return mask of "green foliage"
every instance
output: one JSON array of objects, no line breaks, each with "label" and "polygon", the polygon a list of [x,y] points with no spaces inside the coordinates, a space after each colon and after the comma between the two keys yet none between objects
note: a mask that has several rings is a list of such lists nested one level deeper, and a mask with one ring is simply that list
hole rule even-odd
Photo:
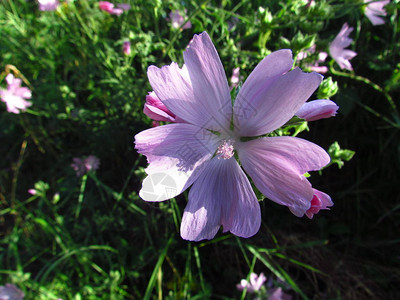
[{"label": "green foliage", "polygon": [[[57,11],[39,11],[37,1],[3,0],[0,6],[0,89],[6,88],[5,77],[10,72],[32,90],[31,107],[19,115],[8,113],[4,103],[0,101],[0,286],[10,281],[22,289],[28,299],[251,299],[251,293],[237,291],[234,286],[253,272],[264,273],[276,287],[281,286],[296,299],[390,299],[396,297],[400,271],[397,254],[392,249],[400,243],[393,228],[399,227],[397,175],[400,170],[400,118],[398,110],[400,70],[399,57],[400,42],[399,1],[392,1],[386,8],[385,25],[373,26],[364,14],[365,6],[361,0],[308,2],[304,0],[274,1],[229,0],[215,1],[165,1],[125,0],[132,8],[118,17],[99,10],[98,1],[63,1]],[[309,99],[333,99],[340,107],[337,117],[308,123],[296,117],[271,135],[302,135],[328,148],[332,163],[342,169],[326,168],[323,176],[314,175],[309,178],[330,194],[335,205],[330,212],[322,211],[311,220],[295,218],[287,209],[269,201],[260,202],[264,222],[259,234],[247,240],[220,233],[214,240],[191,243],[180,239],[179,229],[187,194],[162,203],[145,203],[138,195],[147,162],[134,149],[132,136],[151,126],[151,120],[142,113],[145,97],[151,90],[146,73],[150,65],[162,66],[173,61],[183,64],[182,53],[194,34],[207,31],[215,44],[229,79],[234,68],[240,67],[241,84],[261,59],[273,51],[283,48],[292,48],[295,64],[306,71],[317,61],[319,52],[329,52],[329,45],[345,21],[355,28],[351,36],[354,40],[350,47],[359,54],[351,61],[355,71],[341,71],[333,60],[320,63],[329,69],[318,91]],[[71,166],[73,158],[94,155],[100,159],[100,168],[78,177]],[[193,26],[189,29],[172,28],[168,13],[178,9]],[[132,54],[125,55],[121,49],[125,40],[131,43]],[[298,55],[314,46],[316,51],[300,61]]]},{"label": "green foliage", "polygon": [[355,153],[354,151],[346,149],[341,149],[338,143],[339,142],[335,142],[329,147],[328,152],[331,158],[331,160],[330,164],[337,164],[338,168],[342,168],[344,164],[344,161],[348,161],[352,159]]}]

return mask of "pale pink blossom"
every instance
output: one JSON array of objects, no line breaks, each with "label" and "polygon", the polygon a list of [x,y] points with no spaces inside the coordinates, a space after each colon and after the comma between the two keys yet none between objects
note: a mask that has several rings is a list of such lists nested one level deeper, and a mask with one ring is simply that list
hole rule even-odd
[{"label": "pale pink blossom", "polygon": [[123,46],[123,53],[128,56],[131,54],[131,43],[128,41],[124,41]]},{"label": "pale pink blossom", "polygon": [[8,112],[18,114],[22,111],[23,113],[26,109],[32,105],[32,103],[23,99],[31,99],[31,91],[26,87],[21,87],[22,80],[13,76],[10,72],[6,77],[7,86],[7,90],[0,89],[0,96],[2,101],[6,103]]},{"label": "pale pink blossom", "polygon": [[323,100],[315,100],[307,102],[297,111],[295,115],[307,121],[313,121],[334,116],[335,116],[339,107],[333,101],[329,100],[321,99]]},{"label": "pale pink blossom", "polygon": [[34,189],[28,189],[28,193],[30,193],[32,195],[36,195],[37,191]]},{"label": "pale pink blossom", "polygon": [[353,27],[349,27],[347,23],[345,23],[338,34],[330,45],[329,50],[330,54],[339,65],[341,69],[353,70],[352,66],[349,60],[355,57],[357,53],[351,50],[345,49],[347,47],[351,44],[353,40],[349,38],[349,34],[353,31]]},{"label": "pale pink blossom", "polygon": [[234,68],[232,72],[231,81],[231,88],[237,87],[239,85],[240,77],[240,68],[238,67],[236,68]]},{"label": "pale pink blossom", "polygon": [[60,4],[61,3],[57,0],[38,0],[39,6],[39,10],[44,11],[52,11],[57,9]]},{"label": "pale pink blossom", "polygon": [[150,118],[155,121],[174,122],[176,122],[176,117],[160,100],[154,92],[154,90],[147,95],[146,96],[146,102],[144,106],[143,112]]},{"label": "pale pink blossom", "polygon": [[390,0],[377,1],[371,0],[364,0],[364,1],[367,5],[365,9],[365,14],[374,26],[378,25],[382,25],[386,22],[385,21],[381,16],[386,16],[386,10],[385,12],[384,6],[390,3]]},{"label": "pale pink blossom", "polygon": [[[177,29],[181,27],[183,25],[182,29],[188,29],[192,27],[192,25],[190,21],[187,21],[185,24],[185,18],[183,14],[182,14],[177,10],[173,11],[172,10],[169,14],[169,19],[171,20],[171,24],[173,28]],[[186,9],[185,12],[186,14]]]},{"label": "pale pink blossom", "polygon": [[[258,232],[261,222],[260,205],[247,176],[251,177],[258,190],[271,200],[288,207],[294,215],[301,217],[310,209],[314,191],[304,174],[313,170],[318,170],[329,163],[330,157],[321,147],[300,138],[287,136],[265,137],[270,133],[287,123],[314,92],[323,80],[319,73],[306,73],[297,68],[291,70],[293,65],[292,51],[286,49],[273,52],[261,61],[243,84],[232,106],[228,81],[218,54],[208,34],[204,33],[195,36],[184,53],[184,64],[181,69],[176,62],[161,68],[152,65],[148,69],[149,81],[159,100],[177,117],[184,121],[148,129],[135,136],[135,147],[138,152],[146,156],[149,164],[146,170],[147,175],[139,195],[145,201],[162,201],[175,197],[191,186],[181,224],[181,235],[184,239],[196,241],[213,238],[222,226],[224,231],[242,237],[250,237]],[[246,137],[245,142],[240,137]]]},{"label": "pale pink blossom", "polygon": [[24,297],[25,296],[23,292],[14,285],[14,284],[7,283],[3,286],[0,286],[0,300],[22,300]]},{"label": "pale pink blossom", "polygon": [[314,193],[313,197],[311,201],[311,206],[305,213],[308,218],[312,219],[315,213],[316,215],[321,209],[325,210],[329,210],[329,207],[333,206],[333,203],[329,195],[326,194],[318,190],[314,189]]},{"label": "pale pink blossom", "polygon": [[[312,71],[322,74],[326,73],[328,71],[328,67],[324,66],[320,66],[319,64],[325,62],[326,59],[328,55],[326,52],[319,52],[318,55],[318,59],[312,63],[306,63],[304,66]],[[316,52],[316,48],[315,43],[313,46],[301,52],[297,55],[297,60],[300,61],[305,59]]]},{"label": "pale pink blossom", "polygon": [[89,156],[83,159],[84,158],[73,158],[73,162],[71,166],[76,172],[77,177],[81,177],[82,176],[90,171],[93,171],[98,169],[100,165],[100,161],[97,157],[93,155],[89,155]]},{"label": "pale pink blossom", "polygon": [[96,170],[98,169],[100,165],[100,161],[97,157],[93,155],[89,155],[84,161],[85,168],[87,171]]},{"label": "pale pink blossom", "polygon": [[267,279],[263,273],[260,273],[259,277],[256,273],[251,273],[250,276],[249,281],[245,280],[247,279],[242,279],[240,283],[236,285],[237,289],[240,291],[247,289],[247,292],[252,293],[259,291]]},{"label": "pale pink blossom", "polygon": [[106,1],[100,1],[98,4],[100,9],[109,13],[115,15],[119,16],[120,15],[125,11],[130,9],[130,5],[128,4],[117,4],[117,8],[113,3]]}]

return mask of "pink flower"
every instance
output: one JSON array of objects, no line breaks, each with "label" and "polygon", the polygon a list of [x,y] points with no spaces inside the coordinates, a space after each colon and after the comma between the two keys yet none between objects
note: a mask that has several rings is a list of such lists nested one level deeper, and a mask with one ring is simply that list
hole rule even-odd
[{"label": "pink flower", "polygon": [[[324,66],[319,66],[319,64],[325,62],[326,59],[328,55],[326,52],[319,52],[318,55],[318,59],[313,63],[304,64],[306,65],[304,66],[312,71],[314,71],[323,74],[327,72],[328,71],[328,67]],[[299,53],[297,57],[298,60],[300,61],[305,59],[316,52],[316,47],[314,44],[313,46],[306,50]]]},{"label": "pink flower", "polygon": [[114,4],[107,1],[100,1],[98,4],[100,9],[107,12],[111,14],[118,15],[118,16],[120,15],[125,11],[130,9],[130,5],[128,4],[117,4],[117,8],[114,7]]},{"label": "pink flower", "polygon": [[385,24],[385,20],[379,16],[386,16],[386,11],[384,10],[384,6],[390,3],[390,0],[377,1],[369,0],[364,0],[364,1],[367,5],[365,9],[365,14],[374,26],[379,25]]},{"label": "pink flower", "polygon": [[93,155],[89,155],[84,161],[85,168],[87,171],[88,172],[92,170],[97,170],[99,168],[100,164],[100,162],[98,158]]},{"label": "pink flower", "polygon": [[146,97],[146,103],[145,103],[143,112],[146,115],[150,118],[155,121],[174,122],[176,122],[175,118],[177,117],[160,101],[160,100],[154,92],[155,91],[151,91]]},{"label": "pink flower", "polygon": [[349,46],[353,40],[347,36],[353,31],[353,27],[349,27],[347,23],[345,23],[339,33],[330,45],[329,50],[330,54],[339,65],[341,69],[353,70],[351,64],[349,60],[356,56],[358,54],[352,50],[344,49],[344,48]]},{"label": "pink flower", "polygon": [[254,291],[259,291],[262,286],[266,281],[267,279],[263,273],[260,273],[259,277],[256,273],[251,273],[250,275],[250,279],[249,283],[246,279],[242,279],[240,283],[236,285],[237,289],[240,291],[247,289],[247,292],[252,293],[256,292]]},{"label": "pink flower", "polygon": [[231,81],[231,88],[237,87],[239,84],[240,78],[239,76],[240,72],[240,68],[238,67],[236,68],[234,68],[232,72]]},{"label": "pink flower", "polygon": [[76,172],[77,177],[81,177],[82,176],[90,171],[93,171],[98,169],[100,164],[100,162],[98,158],[93,155],[90,155],[84,159],[80,158],[73,158],[73,162],[71,166]]},{"label": "pink flower", "polygon": [[123,46],[123,52],[124,54],[129,56],[131,53],[131,43],[128,41],[124,41]]},{"label": "pink flower", "polygon": [[[176,62],[161,68],[152,65],[148,69],[149,81],[159,99],[177,118],[181,118],[186,123],[173,123],[145,130],[134,137],[137,151],[146,156],[149,164],[139,197],[147,201],[161,201],[175,197],[192,185],[181,223],[181,235],[184,239],[196,241],[213,238],[222,225],[224,233],[228,231],[240,237],[250,237],[258,232],[261,222],[260,206],[246,174],[250,176],[258,189],[271,200],[289,207],[292,213],[301,218],[310,207],[315,192],[304,175],[307,171],[318,170],[330,162],[330,157],[321,147],[302,139],[288,136],[265,137],[266,133],[271,133],[289,121],[322,82],[322,75],[315,73],[304,73],[298,68],[291,70],[293,63],[291,50],[282,50],[274,52],[262,60],[243,84],[233,105],[227,79],[218,54],[208,34],[205,32],[194,37],[184,53],[184,65],[181,69]],[[246,137],[246,141],[242,141],[241,137]]]},{"label": "pink flower", "polygon": [[23,292],[14,285],[15,284],[6,283],[5,286],[0,286],[0,300],[22,300],[24,297],[25,296]]},{"label": "pink flower", "polygon": [[321,209],[328,210],[329,210],[328,206],[329,207],[333,205],[333,203],[329,195],[315,189],[314,190],[314,195],[311,201],[311,206],[305,213],[308,218],[312,219],[315,213],[316,215]]},{"label": "pink flower", "polygon": [[39,10],[44,11],[52,11],[57,9],[60,4],[58,0],[38,0],[39,6]]},{"label": "pink flower", "polygon": [[38,192],[34,189],[28,189],[28,193],[30,193],[32,195],[36,195],[37,193]]},{"label": "pink flower", "polygon": [[7,90],[0,90],[0,96],[2,101],[6,103],[8,112],[18,114],[22,111],[23,113],[26,109],[32,105],[32,103],[23,99],[31,99],[31,91],[26,87],[21,87],[22,80],[18,78],[14,78],[13,74],[9,73],[6,77],[7,85]]},{"label": "pink flower", "polygon": [[332,116],[335,116],[338,109],[339,108],[336,103],[330,100],[314,100],[309,102],[304,103],[302,107],[297,111],[295,115],[307,121],[313,121],[325,118],[328,118]]},{"label": "pink flower", "polygon": [[[182,29],[188,29],[192,27],[192,25],[190,21],[187,21],[185,24],[185,19],[183,15],[177,10],[176,10],[169,13],[169,17],[171,21],[172,27],[176,29],[180,28],[183,25]],[[186,9],[185,12],[186,14]]]}]

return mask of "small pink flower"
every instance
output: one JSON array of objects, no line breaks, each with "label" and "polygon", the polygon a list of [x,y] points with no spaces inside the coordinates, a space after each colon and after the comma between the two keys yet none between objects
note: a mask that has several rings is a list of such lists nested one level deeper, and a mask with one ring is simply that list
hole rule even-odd
[{"label": "small pink flower", "polygon": [[329,195],[326,194],[318,190],[314,189],[314,195],[311,201],[311,206],[305,213],[308,218],[312,219],[315,213],[316,215],[321,209],[328,210],[329,210],[328,206],[329,207],[333,206],[333,203]]},{"label": "small pink flower", "polygon": [[128,4],[117,4],[117,8],[114,7],[114,4],[107,1],[100,1],[98,4],[100,9],[109,13],[112,14],[119,16],[120,15],[125,11],[123,10],[128,10],[130,9],[130,5]]},{"label": "small pink flower", "polygon": [[[183,25],[182,29],[188,29],[192,27],[192,25],[190,21],[187,21],[185,24],[185,19],[183,15],[177,10],[174,11],[169,13],[169,17],[171,21],[172,27],[176,29],[180,28]],[[186,14],[186,9],[185,12]]]},{"label": "small pink flower", "polygon": [[100,165],[100,161],[97,157],[93,155],[89,155],[84,161],[85,168],[87,171],[88,172],[92,170],[96,170],[98,169]]},{"label": "small pink flower", "polygon": [[107,1],[100,1],[98,4],[100,9],[110,13],[112,13],[113,7],[114,9],[114,4],[111,3]]},{"label": "small pink flower", "polygon": [[383,25],[385,22],[385,20],[379,16],[386,16],[386,12],[384,8],[384,6],[390,3],[390,0],[377,1],[371,0],[364,0],[364,1],[367,5],[365,9],[365,14],[374,26],[379,25]]},{"label": "small pink flower", "polygon": [[347,23],[345,23],[338,34],[330,45],[329,50],[330,54],[339,65],[341,69],[353,70],[352,66],[349,60],[355,57],[358,54],[352,50],[344,49],[350,45],[353,40],[347,36],[353,31],[353,27],[349,27]]},{"label": "small pink flower", "polygon": [[34,189],[29,189],[28,192],[29,193],[32,195],[34,195],[38,192]]},{"label": "small pink flower", "polygon": [[339,108],[336,103],[330,100],[312,100],[314,101],[307,102],[299,109],[295,115],[307,121],[313,121],[325,118],[328,118],[332,116],[335,116],[338,109]]},{"label": "small pink flower", "polygon": [[6,283],[5,286],[0,286],[0,300],[22,300],[24,297],[25,296],[23,292],[14,285],[15,284]]},{"label": "small pink flower", "polygon": [[80,177],[89,172],[89,171],[96,170],[99,168],[100,162],[98,158],[92,155],[91,155],[84,159],[80,158],[73,158],[73,162],[71,166],[76,172],[77,177]]},{"label": "small pink flower", "polygon": [[52,11],[57,9],[60,4],[58,0],[38,0],[39,6],[39,10],[44,11]]},{"label": "small pink flower", "polygon": [[259,291],[267,279],[263,273],[260,273],[259,277],[256,273],[251,273],[250,275],[250,279],[249,283],[246,279],[242,279],[240,283],[236,285],[237,289],[240,291],[247,289],[247,292],[252,293]]},{"label": "small pink flower", "polygon": [[238,67],[236,68],[234,68],[232,72],[231,81],[231,88],[237,87],[239,83],[240,79],[239,75],[240,71],[240,68]]},{"label": "small pink flower", "polygon": [[157,96],[154,91],[151,91],[146,97],[146,103],[145,103],[143,112],[150,118],[155,121],[174,122],[176,122],[176,117],[161,101]]},{"label": "small pink flower", "polygon": [[[326,59],[328,55],[326,52],[319,52],[318,55],[318,59],[313,63],[309,63],[304,65],[312,71],[314,71],[323,74],[327,72],[328,71],[328,67],[324,66],[319,66],[319,64],[325,62]],[[315,43],[313,46],[306,50],[299,53],[297,57],[299,61],[303,60],[311,55],[315,53],[316,49]]]},{"label": "small pink flower", "polygon": [[131,43],[128,41],[124,41],[123,46],[123,53],[128,56],[131,54]]},{"label": "small pink flower", "polygon": [[82,176],[86,173],[86,169],[83,160],[80,158],[73,158],[73,164],[72,162],[71,166],[76,172],[77,177],[81,177]]},{"label": "small pink flower", "polygon": [[18,114],[22,111],[26,111],[27,108],[32,105],[32,103],[23,99],[31,99],[31,91],[26,87],[21,87],[22,80],[18,78],[14,78],[14,77],[11,73],[6,76],[6,80],[8,85],[6,90],[0,90],[0,96],[2,101],[6,103],[8,112]]}]

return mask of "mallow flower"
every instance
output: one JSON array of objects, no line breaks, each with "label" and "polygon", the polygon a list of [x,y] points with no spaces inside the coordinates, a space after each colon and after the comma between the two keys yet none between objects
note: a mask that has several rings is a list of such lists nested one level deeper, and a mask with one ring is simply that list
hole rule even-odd
[{"label": "mallow flower", "polygon": [[144,130],[135,136],[135,149],[147,157],[149,165],[145,170],[147,174],[139,194],[145,201],[163,201],[177,196],[191,186],[186,207],[183,214],[180,231],[183,239],[195,241],[213,238],[222,225],[224,231],[242,237],[250,237],[258,232],[261,222],[260,207],[247,175],[251,177],[254,184],[266,197],[279,204],[287,206],[293,214],[301,218],[310,208],[315,191],[304,175],[307,171],[318,170],[329,163],[330,157],[322,148],[304,139],[288,136],[265,136],[282,126],[290,120],[321,83],[323,76],[315,72],[306,73],[297,68],[292,69],[293,63],[292,52],[287,49],[273,52],[260,62],[245,81],[232,105],[228,82],[218,54],[208,34],[204,32],[195,36],[183,54],[185,63],[181,68],[174,62],[161,68],[154,66],[148,67],[148,77],[155,94],[168,110],[183,121]]},{"label": "mallow flower", "polygon": [[[182,29],[188,29],[192,27],[192,25],[190,21],[187,21],[185,24],[185,16],[178,11],[180,10],[174,10],[176,11],[171,11],[169,14],[169,18],[171,22],[171,24],[174,29],[178,29],[179,28],[183,25]],[[185,13],[186,15],[186,11],[185,9]]]},{"label": "mallow flower", "polygon": [[[318,56],[317,60],[312,63],[309,63],[305,64],[305,68],[306,67],[312,71],[314,71],[321,74],[328,72],[328,67],[324,66],[320,66],[319,64],[325,62],[326,59],[328,55],[326,52],[318,52]],[[301,52],[297,55],[297,60],[300,61],[305,59],[316,52],[316,46],[314,43],[314,45],[307,49]]]},{"label": "mallow flower", "polygon": [[252,293],[259,291],[266,281],[267,279],[263,273],[260,273],[259,277],[256,273],[251,273],[250,276],[249,281],[245,280],[247,279],[242,279],[240,283],[236,285],[237,289],[240,291],[247,289],[247,292]]},{"label": "mallow flower", "polygon": [[9,73],[6,77],[7,86],[7,90],[0,89],[0,97],[2,101],[6,103],[8,112],[18,114],[22,111],[22,112],[27,111],[25,110],[33,104],[25,99],[31,99],[31,91],[26,87],[21,87],[22,80],[18,78],[15,78],[13,74]]},{"label": "mallow flower", "polygon": [[0,300],[23,300],[24,296],[25,296],[23,292],[14,285],[15,284],[6,283],[4,286],[0,286]]},{"label": "mallow flower", "polygon": [[89,155],[89,156],[83,159],[84,158],[73,158],[73,162],[71,166],[76,172],[77,177],[80,177],[87,173],[91,171],[94,171],[98,169],[100,165],[100,161],[97,157],[93,155]]},{"label": "mallow flower", "polygon": [[378,25],[382,25],[386,22],[385,21],[381,16],[386,16],[386,12],[384,8],[384,6],[390,3],[390,0],[377,1],[371,0],[364,0],[364,1],[367,5],[365,8],[365,14],[374,26]]},{"label": "mallow flower", "polygon": [[61,3],[57,0],[38,0],[39,6],[39,10],[44,11],[52,11],[57,9],[60,4]]},{"label": "mallow flower", "polygon": [[353,27],[349,27],[347,23],[345,23],[338,34],[335,38],[330,45],[329,50],[330,54],[334,60],[338,63],[341,69],[353,70],[352,66],[349,60],[355,57],[357,53],[351,50],[345,49],[347,47],[351,44],[353,40],[349,38],[349,34],[353,31]]},{"label": "mallow flower", "polygon": [[106,1],[99,1],[98,4],[100,9],[114,15],[120,16],[123,12],[128,10],[130,9],[130,5],[129,4],[125,4],[123,3],[117,4],[117,7],[115,7],[113,3]]}]

